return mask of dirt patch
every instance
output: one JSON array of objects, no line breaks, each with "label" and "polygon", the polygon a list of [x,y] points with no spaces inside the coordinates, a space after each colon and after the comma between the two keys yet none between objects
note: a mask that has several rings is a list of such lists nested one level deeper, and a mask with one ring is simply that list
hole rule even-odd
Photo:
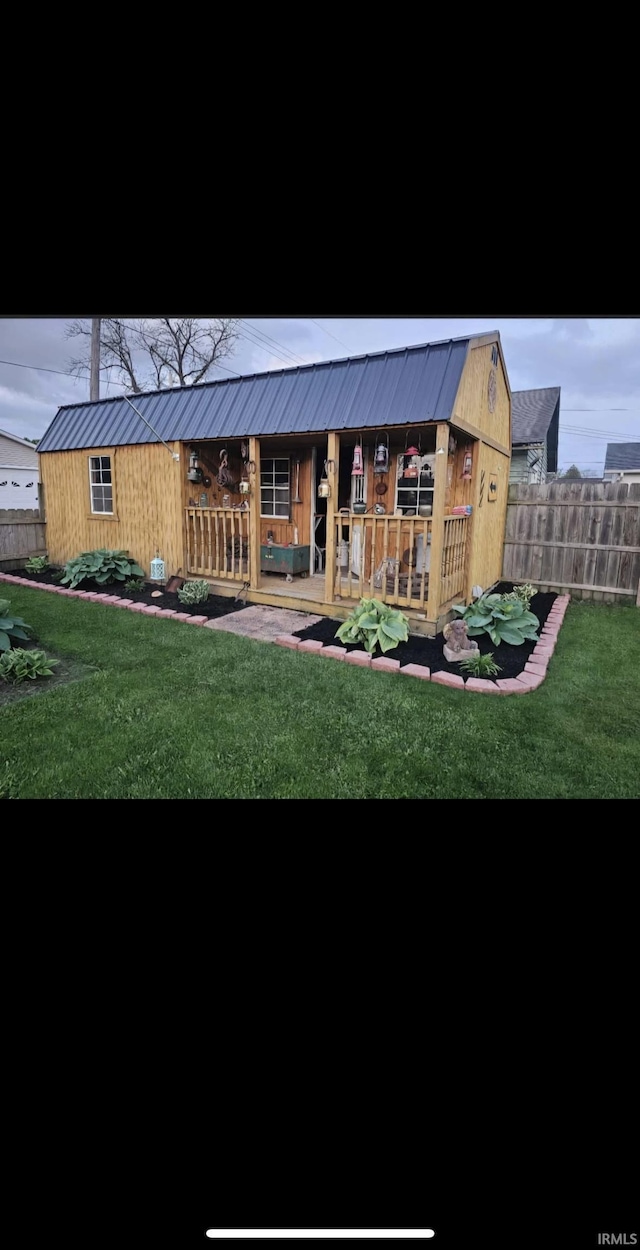
[{"label": "dirt patch", "polygon": [[54,667],[52,676],[33,680],[29,679],[17,685],[0,679],[0,711],[24,699],[45,693],[69,682],[80,680],[98,671],[97,669],[57,655],[53,649],[34,640],[29,640],[20,643],[25,650],[44,650],[48,658],[60,660],[59,664]]},{"label": "dirt patch", "polygon": [[[464,677],[469,675],[461,672],[459,663],[448,663],[443,656],[444,637],[440,634],[434,639],[411,634],[407,643],[402,643],[387,653],[388,657],[399,661],[401,665],[418,664],[426,666],[433,672],[442,671],[460,675]],[[501,669],[495,679],[506,679],[515,677],[521,673],[536,644],[533,640],[517,647],[504,643],[496,647],[487,634],[475,636],[481,654],[492,653],[494,661]],[[325,645],[346,646],[347,651],[362,650],[362,644],[344,644],[334,636],[341,622],[331,618],[322,618],[314,624],[302,629],[292,630],[296,637],[321,641]],[[557,596],[552,593],[539,594],[531,600],[530,609],[542,627]],[[493,593],[508,593],[513,589],[512,585],[500,584]],[[382,654],[377,647],[375,657]]]}]

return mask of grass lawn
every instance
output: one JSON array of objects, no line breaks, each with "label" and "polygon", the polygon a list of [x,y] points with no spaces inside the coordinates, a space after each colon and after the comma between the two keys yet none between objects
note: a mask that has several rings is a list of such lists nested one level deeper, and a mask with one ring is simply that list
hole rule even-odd
[{"label": "grass lawn", "polygon": [[40,645],[50,649],[83,676],[35,695],[0,706],[0,798],[47,798],[233,798],[640,798],[640,612],[635,608],[575,603],[569,608],[544,685],[533,694],[499,698],[455,692],[410,678],[373,672],[225,634],[11,586],[1,589],[14,611],[34,627]]}]

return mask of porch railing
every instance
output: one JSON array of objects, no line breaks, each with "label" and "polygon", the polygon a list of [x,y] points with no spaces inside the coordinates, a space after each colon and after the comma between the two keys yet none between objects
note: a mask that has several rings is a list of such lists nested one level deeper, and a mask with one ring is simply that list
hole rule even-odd
[{"label": "porch railing", "polygon": [[[429,579],[433,522],[432,518],[362,515],[352,514],[339,514],[336,520],[336,561],[334,594],[342,598],[377,597],[390,604],[424,610],[429,598]],[[468,516],[446,516],[444,520],[444,532],[439,603],[431,606],[436,609],[464,591],[466,567]]]},{"label": "porch railing", "polygon": [[464,590],[465,582],[468,526],[468,516],[444,516],[444,534],[440,596],[440,604],[444,605]]},{"label": "porch railing", "polygon": [[186,508],[186,540],[188,572],[213,577],[244,581],[250,578],[249,512],[245,509],[221,508],[196,508]]},{"label": "porch railing", "polygon": [[390,604],[423,609],[428,598],[431,530],[432,520],[418,517],[341,514],[336,519],[336,570],[334,594],[343,598],[377,597]]}]

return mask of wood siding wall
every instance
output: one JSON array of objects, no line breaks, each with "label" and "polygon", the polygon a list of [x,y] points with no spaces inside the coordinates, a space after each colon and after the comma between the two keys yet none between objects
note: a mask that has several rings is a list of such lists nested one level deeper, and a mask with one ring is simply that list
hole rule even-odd
[{"label": "wood siding wall", "polygon": [[[183,565],[183,523],[181,483],[184,466],[184,451],[179,443],[172,448],[180,454],[180,462],[175,462],[165,446],[151,444],[46,453],[40,456],[40,470],[46,493],[47,543],[50,562],[60,565],[81,552],[98,548],[124,549],[150,574],[150,563],[158,549],[167,566],[169,576]],[[91,514],[89,484],[89,455],[111,455],[115,515],[111,517]]]},{"label": "wood siding wall", "polygon": [[513,448],[512,453],[510,475],[510,484],[520,482],[524,484],[541,483],[546,482],[547,472],[547,450],[546,443],[542,443],[537,446],[524,449]]},{"label": "wood siding wall", "polygon": [[[470,349],[454,404],[451,420],[454,426],[457,420],[462,420],[508,449],[511,445],[511,400],[500,357],[497,366],[492,365],[492,343]],[[489,412],[488,391],[489,376],[492,368],[496,369],[497,394],[494,412]]]},{"label": "wood siding wall", "polygon": [[505,579],[531,582],[543,590],[566,591],[579,598],[619,602],[625,597],[636,597],[640,580],[640,484],[611,484],[555,481],[542,485],[513,485],[509,490],[503,572]]},{"label": "wood siding wall", "polygon": [[[481,442],[478,446],[477,468],[474,464],[474,484],[475,496],[473,504],[471,543],[468,560],[466,598],[470,599],[472,586],[479,585],[485,590],[500,579],[502,568],[510,459],[488,445]],[[494,474],[497,485],[495,500],[490,501],[489,488]]]}]

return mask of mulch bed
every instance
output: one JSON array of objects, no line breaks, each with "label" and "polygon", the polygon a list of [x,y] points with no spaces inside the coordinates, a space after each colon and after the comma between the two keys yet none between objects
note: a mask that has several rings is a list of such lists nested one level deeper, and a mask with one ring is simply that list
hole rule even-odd
[{"label": "mulch bed", "polygon": [[[442,671],[466,677],[470,675],[460,671],[460,665],[448,663],[443,656],[444,639],[441,633],[434,639],[411,634],[407,643],[401,643],[386,654],[390,658],[399,661],[401,665],[418,664],[428,667],[433,672]],[[514,678],[521,673],[536,644],[533,640],[517,647],[504,643],[496,647],[487,634],[474,637],[482,654],[492,652],[495,663],[502,669],[493,680]],[[320,641],[325,645],[345,646],[347,651],[362,650],[362,644],[345,644],[334,636],[341,622],[330,618],[323,618],[318,622],[294,633],[296,637]],[[536,616],[542,627],[557,596],[553,593],[537,593],[531,601],[530,610]],[[501,583],[491,593],[509,593],[513,588],[512,584]],[[374,657],[382,654],[377,648]]]},{"label": "mulch bed", "polygon": [[[165,591],[154,583],[146,583],[142,589],[137,591],[125,589],[123,583],[98,584],[91,580],[84,580],[75,588],[90,593],[100,593],[111,594],[137,602],[172,610],[191,615],[199,615],[214,619],[242,610],[247,604],[234,602],[235,595],[229,598],[210,594],[206,601],[196,604],[182,604],[179,599],[177,593]],[[16,575],[32,581],[59,586],[63,585],[54,575],[58,570],[50,568],[42,572],[32,573],[23,570],[16,570]],[[161,597],[153,596],[152,591],[162,589]]]}]

